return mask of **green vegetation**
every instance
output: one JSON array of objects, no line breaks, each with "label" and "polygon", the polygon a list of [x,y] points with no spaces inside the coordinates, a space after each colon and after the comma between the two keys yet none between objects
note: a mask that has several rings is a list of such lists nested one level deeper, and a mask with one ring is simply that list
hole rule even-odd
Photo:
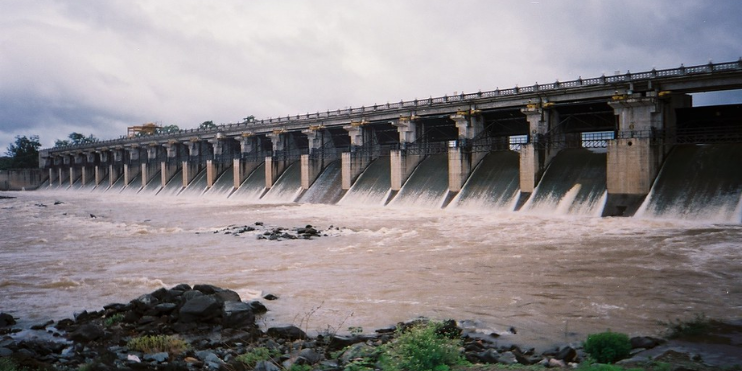
[{"label": "green vegetation", "polygon": [[588,335],[587,339],[584,344],[585,351],[595,360],[600,363],[613,363],[626,357],[630,354],[631,346],[629,338],[626,334],[618,333],[614,333],[609,331],[601,333]]},{"label": "green vegetation", "polygon": [[73,145],[85,144],[97,142],[98,140],[94,135],[90,135],[86,137],[85,135],[77,132],[73,132],[68,135],[69,140],[62,140],[56,139],[54,147],[61,147]]},{"label": "green vegetation", "polygon": [[711,320],[702,313],[701,314],[696,314],[691,320],[685,320],[675,319],[674,321],[664,322],[660,322],[660,324],[667,327],[666,337],[673,339],[678,338],[699,336],[708,333],[711,327]]},{"label": "green vegetation", "polygon": [[150,353],[167,352],[173,354],[178,354],[188,349],[188,344],[178,337],[166,335],[148,335],[144,336],[133,338],[126,344],[129,349],[140,351],[144,353]]},{"label": "green vegetation", "polygon": [[122,314],[120,312],[109,317],[104,320],[104,324],[106,327],[110,327],[121,322],[125,316]]},{"label": "green vegetation", "polygon": [[15,362],[8,358],[0,358],[0,371],[19,371],[26,370],[17,366]]},{"label": "green vegetation", "polygon": [[452,339],[441,334],[442,324],[437,322],[430,322],[426,324],[419,324],[401,332],[394,341],[384,345],[382,349],[381,359],[382,369],[393,371],[399,370],[414,371],[442,371],[449,370],[451,366],[464,363],[460,348],[462,344],[460,339]]},{"label": "green vegetation", "polygon": [[274,350],[263,347],[257,347],[251,349],[246,353],[236,357],[236,360],[244,364],[249,367],[254,367],[258,362],[270,360],[280,355],[277,350]]},{"label": "green vegetation", "polygon": [[302,365],[296,364],[292,364],[288,371],[310,371],[313,369],[312,366],[304,364]]},{"label": "green vegetation", "polygon": [[6,154],[9,158],[3,162],[3,168],[37,168],[39,165],[39,152],[38,150],[41,146],[38,135],[33,135],[29,137],[23,136],[16,136],[15,142],[8,147]]}]

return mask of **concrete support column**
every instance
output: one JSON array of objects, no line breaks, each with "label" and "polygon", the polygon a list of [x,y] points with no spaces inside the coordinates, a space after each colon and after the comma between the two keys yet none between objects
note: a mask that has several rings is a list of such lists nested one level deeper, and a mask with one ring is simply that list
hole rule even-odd
[{"label": "concrete support column", "polygon": [[183,161],[182,165],[183,177],[183,187],[186,187],[190,184],[201,169],[201,165],[197,158],[200,154],[200,142],[198,138],[192,138],[192,139],[182,143],[186,146],[189,155],[187,160]]},{"label": "concrete support column", "polygon": [[449,192],[459,192],[475,167],[487,153],[482,152],[471,152],[471,140],[482,132],[484,125],[482,116],[471,112],[461,112],[450,116],[458,129],[459,135],[456,147],[449,147],[448,154],[449,184]]},{"label": "concrete support column", "polygon": [[[246,132],[235,138],[240,144],[241,156],[233,160],[234,184],[234,188],[239,188],[240,186],[247,178],[264,160],[265,156],[259,155],[262,151],[258,137],[254,136],[254,133]],[[248,161],[251,159],[256,161]]]},{"label": "concrete support column", "polygon": [[287,160],[283,156],[279,157],[274,156],[276,153],[281,153],[286,149],[284,136],[285,132],[281,130],[276,130],[273,132],[268,134],[267,136],[271,141],[274,155],[272,156],[267,156],[265,160],[265,169],[266,173],[265,177],[266,183],[265,189],[270,189],[289,165]]},{"label": "concrete support column", "polygon": [[[334,148],[331,136],[326,132],[322,126],[310,126],[310,129],[301,131],[308,137],[309,154],[302,155],[300,159],[301,171],[301,188],[307,191],[328,164],[330,159],[326,157],[330,154],[325,153],[324,149],[329,148]],[[332,155],[334,160],[334,153]]]},{"label": "concrete support column", "polygon": [[171,140],[167,143],[162,145],[165,149],[165,159],[160,163],[161,169],[160,168],[161,180],[161,186],[165,187],[181,167],[181,163],[178,159],[178,145],[175,140]]},{"label": "concrete support column", "polygon": [[70,166],[69,169],[69,181],[67,185],[72,186],[76,180],[80,177],[80,169],[74,166]]},{"label": "concrete support column", "polygon": [[84,154],[84,164],[81,169],[82,170],[81,179],[81,184],[86,185],[90,183],[97,184],[95,177],[95,170],[97,161],[97,154],[95,151],[91,151]]},{"label": "concrete support column", "polygon": [[416,154],[407,154],[406,145],[415,141],[417,138],[416,124],[412,118],[403,117],[391,124],[396,126],[398,130],[400,138],[400,149],[391,151],[390,155],[391,167],[391,190],[395,192],[400,190],[415,168],[424,158],[424,155]]},{"label": "concrete support column", "polygon": [[690,97],[685,95],[670,96],[664,99],[652,96],[616,100],[608,104],[613,108],[618,120],[618,138],[607,142],[607,182],[608,198],[604,212],[604,216],[630,216],[634,214],[650,190],[666,154],[670,148],[664,141],[664,131],[672,132],[675,127],[675,108],[690,107],[692,103]]},{"label": "concrete support column", "polygon": [[108,173],[109,167],[108,165],[104,165],[100,164],[95,166],[94,170],[95,176],[95,185],[98,186],[102,183]]},{"label": "concrete support column", "polygon": [[58,170],[55,168],[50,168],[48,169],[49,179],[49,185],[52,186],[57,181],[58,177]]},{"label": "concrete support column", "polygon": [[123,172],[123,168],[122,164],[123,160],[123,150],[119,148],[112,150],[112,157],[113,161],[109,164],[109,182],[112,187],[118,179],[122,176]]},{"label": "concrete support column", "polygon": [[59,186],[64,186],[69,184],[70,171],[71,167],[67,167],[63,166],[58,168],[58,174]]},{"label": "concrete support column", "polygon": [[206,165],[207,177],[207,187],[212,188],[217,179],[224,171],[228,167],[229,163],[225,162],[222,157],[224,153],[224,140],[220,138],[217,138],[209,141],[213,149],[213,158],[208,160]]},{"label": "concrete support column", "polygon": [[351,122],[351,124],[343,127],[349,133],[351,146],[351,151],[343,153],[341,159],[341,187],[344,191],[350,189],[358,177],[370,163],[373,159],[372,153],[365,149],[369,146],[364,146],[364,132],[369,129],[364,128],[365,122]]},{"label": "concrete support column", "polygon": [[[124,163],[124,182],[125,186],[129,186],[132,182],[135,177],[139,175],[141,171],[140,160],[140,156],[139,147],[134,147],[132,148],[127,148],[129,155],[129,161]],[[134,186],[140,186],[138,185],[131,185]]]},{"label": "concrete support column", "polygon": [[544,170],[553,156],[557,153],[556,149],[549,150],[544,141],[544,134],[546,134],[549,128],[549,124],[552,118],[552,111],[541,107],[540,105],[530,105],[520,111],[526,115],[529,124],[530,138],[529,143],[521,145],[520,160],[520,190],[522,194],[530,195],[534,190],[539,181]]},{"label": "concrete support column", "polygon": [[153,142],[149,144],[146,148],[146,159],[142,162],[141,166],[142,178],[142,187],[144,187],[152,181],[155,176],[160,169],[161,165],[158,161],[158,155],[159,147],[158,143]]}]

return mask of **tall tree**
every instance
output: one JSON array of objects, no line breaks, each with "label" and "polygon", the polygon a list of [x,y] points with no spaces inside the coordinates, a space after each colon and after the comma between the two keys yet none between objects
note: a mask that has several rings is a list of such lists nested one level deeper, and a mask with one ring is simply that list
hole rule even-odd
[{"label": "tall tree", "polygon": [[15,168],[35,168],[39,166],[39,149],[41,146],[38,135],[31,135],[30,137],[22,136],[16,136],[15,142],[8,147],[6,154],[11,158],[10,167]]},{"label": "tall tree", "polygon": [[215,128],[217,125],[212,122],[214,121],[205,121],[199,125],[199,129],[208,129]]},{"label": "tall tree", "polygon": [[61,147],[65,146],[74,145],[84,144],[97,142],[99,140],[92,134],[86,137],[84,134],[73,132],[68,135],[69,140],[61,140],[57,139],[55,142],[55,147]]}]

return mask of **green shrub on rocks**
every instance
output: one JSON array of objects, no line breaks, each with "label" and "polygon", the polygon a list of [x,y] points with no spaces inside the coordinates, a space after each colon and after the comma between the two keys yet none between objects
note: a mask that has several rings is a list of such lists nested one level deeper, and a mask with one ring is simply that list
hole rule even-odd
[{"label": "green shrub on rocks", "polygon": [[7,358],[0,358],[0,371],[22,371],[26,369],[22,368],[21,368],[14,363],[11,359]]},{"label": "green shrub on rocks", "polygon": [[117,313],[109,317],[105,318],[104,323],[105,327],[110,327],[119,323],[123,320],[124,316],[122,313]]},{"label": "green shrub on rocks", "polygon": [[263,347],[257,347],[251,349],[246,353],[236,357],[236,360],[244,364],[249,367],[254,367],[258,362],[271,360],[271,359],[279,356],[280,354],[277,350],[273,350]]},{"label": "green shrub on rocks", "polygon": [[631,345],[629,337],[625,334],[611,332],[610,331],[601,333],[588,335],[587,339],[584,344],[585,351],[596,361],[600,363],[613,363],[629,356],[631,349]]},{"label": "green shrub on rocks", "polygon": [[166,335],[148,335],[144,336],[132,338],[126,345],[130,349],[140,351],[144,353],[153,353],[166,352],[172,354],[179,354],[188,349],[188,344],[178,337]]},{"label": "green shrub on rocks", "polygon": [[460,348],[462,344],[461,340],[447,337],[439,331],[443,327],[441,323],[435,322],[418,324],[401,332],[395,340],[382,346],[381,363],[382,369],[392,371],[400,370],[411,371],[444,371],[449,370],[451,366],[464,363]]}]

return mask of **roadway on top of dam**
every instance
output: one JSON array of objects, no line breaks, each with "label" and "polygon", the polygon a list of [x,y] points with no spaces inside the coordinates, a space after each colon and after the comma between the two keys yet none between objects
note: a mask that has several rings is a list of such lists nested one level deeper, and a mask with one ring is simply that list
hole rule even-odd
[{"label": "roadway on top of dam", "polygon": [[165,144],[172,141],[205,140],[228,137],[239,138],[244,134],[253,135],[267,134],[277,131],[294,131],[308,129],[312,127],[340,127],[354,123],[369,123],[395,120],[404,117],[426,118],[466,111],[475,110],[484,112],[504,109],[523,108],[537,103],[541,108],[581,102],[621,100],[654,95],[661,96],[666,93],[679,94],[742,89],[742,58],[738,61],[676,68],[624,74],[542,84],[489,91],[374,105],[287,116],[232,124],[224,124],[210,129],[187,129],[172,133],[127,137],[69,146],[44,149],[48,154],[63,154],[112,147],[128,147],[153,143]]}]

